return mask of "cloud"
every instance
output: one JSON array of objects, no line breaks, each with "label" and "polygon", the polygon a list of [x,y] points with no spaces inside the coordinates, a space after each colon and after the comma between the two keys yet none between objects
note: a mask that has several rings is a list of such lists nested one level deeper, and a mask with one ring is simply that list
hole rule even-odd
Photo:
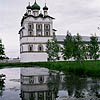
[{"label": "cloud", "polygon": [[[77,32],[81,34],[82,35],[89,35],[92,33],[97,33],[97,35],[100,35],[98,30],[97,29],[100,23],[100,0],[47,0],[47,5],[49,8],[49,14],[54,17],[56,18],[54,22],[54,28],[58,29],[57,34],[66,34],[66,31],[69,30],[73,33],[71,34],[76,34]],[[6,54],[10,56],[8,57],[18,57],[19,55],[18,50],[19,52],[19,37],[18,32],[20,28],[20,25],[21,19],[23,15],[26,11],[26,7],[28,4],[28,2],[31,2],[32,5],[34,2],[34,0],[0,0],[0,35],[0,39],[1,37],[5,46]],[[41,11],[45,3],[45,0],[37,0],[38,3],[41,7]],[[17,49],[12,49],[12,48],[16,48]],[[14,52],[16,53],[13,53]]]}]

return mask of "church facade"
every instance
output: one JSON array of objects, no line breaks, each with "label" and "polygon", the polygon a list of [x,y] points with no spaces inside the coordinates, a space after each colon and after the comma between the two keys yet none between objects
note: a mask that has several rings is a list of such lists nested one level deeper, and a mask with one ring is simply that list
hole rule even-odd
[{"label": "church facade", "polygon": [[29,4],[26,8],[27,10],[22,19],[21,24],[21,28],[19,32],[20,36],[20,61],[23,62],[32,62],[43,61],[47,61],[47,58],[48,56],[46,52],[46,44],[48,40],[48,39],[52,39],[53,34],[57,30],[53,29],[53,22],[54,18],[50,16],[49,16],[48,12],[48,8],[46,4],[45,5],[43,8],[43,15],[42,12],[40,10],[40,6],[38,5],[36,1],[35,1],[33,5],[31,5]]}]

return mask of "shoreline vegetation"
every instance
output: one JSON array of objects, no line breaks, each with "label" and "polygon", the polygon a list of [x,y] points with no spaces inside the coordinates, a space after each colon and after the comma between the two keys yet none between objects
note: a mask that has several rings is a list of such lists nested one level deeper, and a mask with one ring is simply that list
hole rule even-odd
[{"label": "shoreline vegetation", "polygon": [[98,77],[99,79],[100,75],[100,61],[98,60],[94,61],[96,60],[87,60],[89,61],[84,61],[80,62],[76,61],[66,61],[50,62],[36,62],[22,63],[23,62],[17,63],[0,63],[0,69],[5,68],[16,68],[21,67],[19,68],[23,67],[27,67],[25,68],[30,67],[36,67],[36,66],[47,68],[53,70],[61,71],[68,75],[75,75],[83,77],[93,77],[97,78]]}]

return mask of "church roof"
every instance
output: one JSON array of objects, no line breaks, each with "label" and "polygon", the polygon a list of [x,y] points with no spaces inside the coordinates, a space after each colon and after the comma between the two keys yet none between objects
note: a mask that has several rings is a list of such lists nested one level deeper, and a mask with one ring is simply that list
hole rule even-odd
[{"label": "church roof", "polygon": [[45,7],[44,5],[43,10],[48,10],[48,8],[45,3]]},{"label": "church roof", "polygon": [[26,15],[25,13],[21,21],[21,26],[22,26],[24,19],[28,18],[28,17],[39,18],[39,17],[44,19],[47,18],[56,19],[50,16],[41,16],[41,14],[39,14],[39,16],[27,15],[26,17]]},{"label": "church roof", "polygon": [[[57,40],[59,43],[63,43],[64,40],[66,36],[64,35],[56,35]],[[82,40],[87,43],[90,42],[90,36],[82,36]],[[100,42],[100,37],[98,37],[98,42]]]},{"label": "church roof", "polygon": [[30,9],[31,9],[33,8],[29,5],[25,8]]},{"label": "church roof", "polygon": [[43,14],[41,13],[40,12],[39,16],[43,17]]},{"label": "church roof", "polygon": [[31,6],[32,10],[40,10],[40,6],[38,5],[36,1],[35,2],[32,6],[32,8]]}]

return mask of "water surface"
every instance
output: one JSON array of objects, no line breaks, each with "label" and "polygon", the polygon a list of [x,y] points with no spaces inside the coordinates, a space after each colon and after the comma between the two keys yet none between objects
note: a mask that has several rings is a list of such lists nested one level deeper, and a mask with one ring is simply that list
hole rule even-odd
[{"label": "water surface", "polygon": [[100,100],[100,80],[98,79],[88,78],[84,78],[77,76],[73,75],[73,76],[68,75],[64,75],[64,73],[47,69],[45,68],[36,67],[32,68],[8,68],[0,69],[0,74],[5,74],[6,76],[5,84],[2,85],[4,86],[0,86],[0,100]]}]

